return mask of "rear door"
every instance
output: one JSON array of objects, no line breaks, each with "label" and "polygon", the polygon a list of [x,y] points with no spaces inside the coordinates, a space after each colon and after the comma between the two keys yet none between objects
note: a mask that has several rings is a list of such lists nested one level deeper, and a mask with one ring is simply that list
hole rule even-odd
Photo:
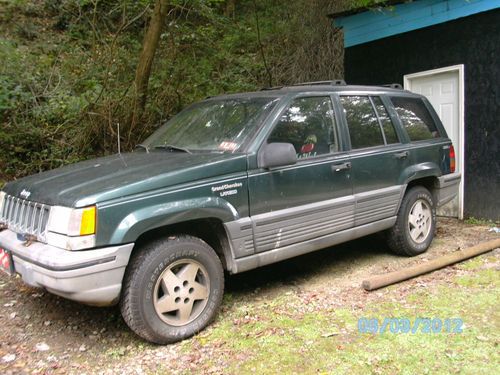
[{"label": "rear door", "polygon": [[[428,171],[434,166],[432,172],[436,175],[440,175],[443,171],[446,172],[449,167],[449,161],[450,143],[442,126],[437,117],[432,114],[432,107],[421,98],[417,97],[401,96],[391,96],[390,99],[394,106],[402,126],[406,132],[410,143],[411,160],[414,165],[420,165],[420,169],[426,168]],[[440,212],[441,215],[450,216],[457,216],[457,206],[452,205],[445,205]],[[459,202],[454,201],[456,205]]]},{"label": "rear door", "polygon": [[355,217],[354,225],[359,226],[385,219],[396,215],[401,197],[404,191],[404,186],[400,180],[403,170],[409,166],[410,160],[408,145],[401,142],[401,136],[394,125],[384,98],[378,95],[349,95],[339,95],[339,102],[342,114],[349,133],[350,143],[350,158],[352,165],[353,192],[356,200]]},{"label": "rear door", "polygon": [[249,195],[254,234],[256,252],[263,252],[305,241],[352,227],[354,215],[354,202],[352,191],[349,155],[345,151],[345,147],[335,114],[331,95],[326,94],[295,97],[282,112],[273,126],[265,142],[284,142],[293,144],[298,158],[298,164],[269,169],[258,169],[249,171]]}]

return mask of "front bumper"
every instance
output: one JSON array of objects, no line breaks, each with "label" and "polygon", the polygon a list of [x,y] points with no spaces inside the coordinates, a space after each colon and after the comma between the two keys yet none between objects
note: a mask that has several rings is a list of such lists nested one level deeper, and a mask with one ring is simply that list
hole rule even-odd
[{"label": "front bumper", "polygon": [[444,175],[438,178],[438,182],[436,188],[436,198],[437,206],[440,207],[450,201],[458,195],[459,187],[461,180],[461,173],[460,172]]},{"label": "front bumper", "polygon": [[20,274],[24,282],[31,286],[43,288],[52,293],[72,300],[91,305],[105,306],[117,303],[119,299],[124,274],[134,243],[85,251],[73,251],[63,250],[50,245],[34,242],[30,246],[25,246],[25,242],[18,240],[16,233],[9,230],[5,230],[0,233],[0,247],[11,252],[16,273]]}]

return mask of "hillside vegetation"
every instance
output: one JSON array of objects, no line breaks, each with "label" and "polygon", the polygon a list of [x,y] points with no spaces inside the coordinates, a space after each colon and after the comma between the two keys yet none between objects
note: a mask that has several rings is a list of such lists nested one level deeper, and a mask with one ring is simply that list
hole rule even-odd
[{"label": "hillside vegetation", "polygon": [[36,1],[0,1],[0,185],[5,181],[91,157],[117,152],[117,124],[120,124],[122,145],[129,150],[168,118],[190,103],[208,96],[309,80],[342,78],[342,35],[333,29],[326,15],[343,3],[335,0],[328,8],[325,1],[272,0],[173,0],[169,2],[169,11],[153,65],[146,108],[140,119],[134,119],[138,125],[131,129],[134,74],[154,1],[142,0],[40,0]]}]

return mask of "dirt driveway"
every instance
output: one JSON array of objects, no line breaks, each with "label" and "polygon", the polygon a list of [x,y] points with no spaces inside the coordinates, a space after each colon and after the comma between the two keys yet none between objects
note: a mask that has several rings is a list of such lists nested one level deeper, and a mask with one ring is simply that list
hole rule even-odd
[{"label": "dirt driveway", "polygon": [[[367,293],[360,289],[361,281],[368,275],[382,273],[425,261],[499,236],[489,231],[488,225],[470,225],[456,220],[440,218],[437,236],[430,250],[424,255],[413,258],[398,257],[390,254],[380,236],[372,236],[243,274],[227,277],[226,294],[220,315],[211,327],[196,337],[179,344],[161,347],[145,343],[132,334],[122,321],[118,308],[95,308],[81,305],[26,286],[18,279],[10,279],[4,275],[0,275],[0,373],[183,373],[192,371],[202,373],[260,372],[272,372],[275,368],[299,373],[336,372],[350,360],[348,354],[343,354],[349,345],[358,345],[359,333],[355,331],[353,317],[377,311],[384,316],[377,306],[392,301],[403,309],[411,298],[411,293],[438,289],[455,282],[456,278],[468,274],[472,268],[454,266],[377,292]],[[375,364],[370,358],[366,359],[366,368],[399,371],[390,354]],[[489,255],[489,265],[485,266],[498,281],[500,254],[497,250]],[[308,351],[312,348],[322,353],[316,364],[308,364]],[[329,350],[331,355],[345,356],[345,361],[338,363],[328,357]],[[486,338],[488,345],[498,346],[498,336]],[[258,358],[269,358],[265,368],[259,368]],[[287,351],[285,338],[297,337]],[[498,290],[493,290],[487,299],[498,299]],[[270,350],[267,357],[261,350]],[[294,358],[286,359],[291,352]]]}]

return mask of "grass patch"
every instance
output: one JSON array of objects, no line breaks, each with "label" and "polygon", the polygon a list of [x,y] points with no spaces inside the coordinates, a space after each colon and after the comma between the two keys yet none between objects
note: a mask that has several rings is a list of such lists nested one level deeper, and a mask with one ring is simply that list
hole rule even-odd
[{"label": "grass patch", "polygon": [[[311,374],[316,373],[393,373],[410,374],[419,373],[446,374],[453,373],[488,374],[495,373],[500,359],[497,346],[500,339],[500,317],[498,311],[498,289],[500,285],[498,271],[492,269],[478,270],[482,263],[474,260],[466,263],[466,269],[477,270],[469,275],[455,277],[449,284],[416,291],[404,297],[400,296],[397,287],[392,287],[392,297],[379,302],[366,303],[361,309],[345,308],[333,310],[304,308],[303,301],[295,295],[282,295],[251,306],[231,298],[231,305],[216,325],[195,339],[197,344],[213,346],[225,359],[227,373],[260,373],[264,374],[285,373]],[[447,319],[460,317],[463,321],[463,333],[403,333],[363,334],[358,332],[358,318],[375,318],[382,322],[386,318],[408,318],[413,323],[417,317]],[[216,354],[212,361],[220,363],[220,357]],[[186,351],[193,350],[189,344],[184,347]]]},{"label": "grass patch", "polygon": [[476,257],[458,264],[458,267],[465,270],[474,270],[480,268],[484,263],[483,257]]},{"label": "grass patch", "polygon": [[478,218],[472,217],[470,217],[466,219],[463,221],[467,224],[472,225],[493,226],[495,225],[495,222],[491,220]]}]

